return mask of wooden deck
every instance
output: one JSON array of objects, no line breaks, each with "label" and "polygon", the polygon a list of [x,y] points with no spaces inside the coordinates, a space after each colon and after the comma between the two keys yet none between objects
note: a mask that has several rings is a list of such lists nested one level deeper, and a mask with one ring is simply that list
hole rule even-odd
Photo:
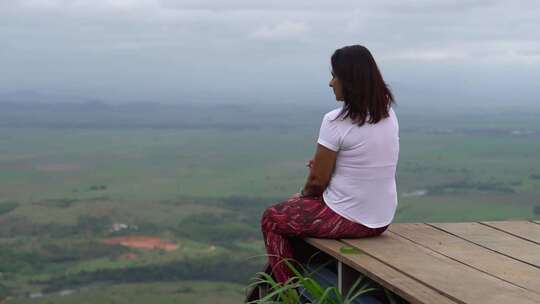
[{"label": "wooden deck", "polygon": [[[499,303],[511,304],[540,303],[540,221],[491,221],[487,222],[444,223],[393,223],[381,236],[368,238],[334,240],[310,238],[304,239],[308,244],[328,254],[338,261],[338,286],[344,292],[358,273],[366,275],[379,284],[392,291],[410,303],[488,303],[492,304]],[[344,246],[352,246],[360,249],[359,253],[342,253],[340,249]]]}]

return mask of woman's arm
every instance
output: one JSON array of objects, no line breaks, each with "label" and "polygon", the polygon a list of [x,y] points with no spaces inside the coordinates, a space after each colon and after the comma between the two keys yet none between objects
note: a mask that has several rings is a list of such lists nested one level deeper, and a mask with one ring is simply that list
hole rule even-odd
[{"label": "woman's arm", "polygon": [[337,152],[336,152],[325,147],[320,144],[317,144],[316,152],[314,157],[313,162],[310,168],[310,172],[305,185],[303,189],[303,196],[318,196],[322,195],[328,184],[332,175],[334,169],[337,156]]}]

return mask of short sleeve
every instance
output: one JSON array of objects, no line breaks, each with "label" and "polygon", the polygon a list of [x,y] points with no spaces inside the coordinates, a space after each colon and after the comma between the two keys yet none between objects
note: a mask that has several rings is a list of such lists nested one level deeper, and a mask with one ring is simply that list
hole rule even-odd
[{"label": "short sleeve", "polygon": [[337,121],[332,122],[326,114],[322,121],[317,142],[322,145],[331,150],[336,152],[340,150],[341,142],[341,137],[337,123]]}]

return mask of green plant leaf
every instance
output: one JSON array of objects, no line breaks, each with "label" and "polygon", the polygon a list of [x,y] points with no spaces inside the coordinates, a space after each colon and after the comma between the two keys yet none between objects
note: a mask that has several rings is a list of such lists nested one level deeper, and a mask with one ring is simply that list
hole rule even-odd
[{"label": "green plant leaf", "polygon": [[355,247],[349,246],[344,246],[340,247],[340,252],[346,254],[359,254],[363,252],[359,249]]}]

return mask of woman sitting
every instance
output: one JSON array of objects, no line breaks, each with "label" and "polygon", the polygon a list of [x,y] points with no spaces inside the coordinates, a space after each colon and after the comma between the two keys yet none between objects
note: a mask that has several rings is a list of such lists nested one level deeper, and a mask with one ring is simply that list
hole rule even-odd
[{"label": "woman sitting", "polygon": [[329,85],[333,90],[337,102],[343,102],[342,106],[325,114],[320,129],[314,159],[308,162],[309,174],[307,181],[301,192],[282,202],[266,209],[262,217],[262,231],[269,261],[267,268],[278,282],[283,283],[293,275],[283,259],[293,259],[290,237],[351,238],[359,238],[377,236],[384,232],[392,221],[397,207],[397,199],[395,175],[399,151],[399,131],[397,118],[391,106],[394,102],[393,95],[385,83],[374,59],[368,49],[358,44],[337,49],[331,57],[332,78]]}]

